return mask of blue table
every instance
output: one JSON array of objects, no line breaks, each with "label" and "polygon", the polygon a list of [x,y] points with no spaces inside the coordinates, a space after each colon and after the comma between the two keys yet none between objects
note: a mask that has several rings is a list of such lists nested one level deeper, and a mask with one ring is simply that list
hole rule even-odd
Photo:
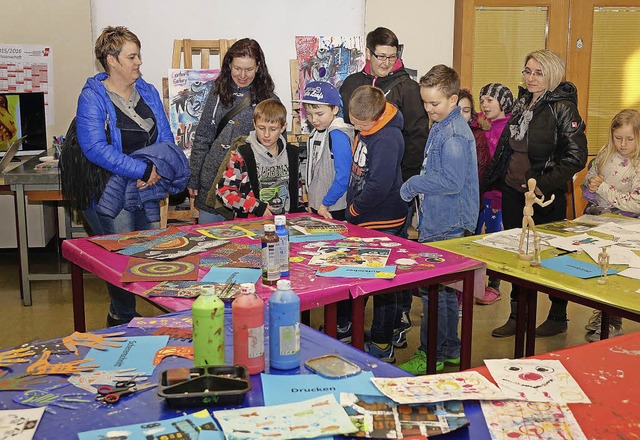
[{"label": "blue table", "polygon": [[[95,429],[167,419],[194,412],[202,408],[175,409],[170,407],[156,393],[154,388],[125,397],[115,405],[104,405],[100,403],[72,403],[80,409],[75,410],[53,407],[57,414],[45,413],[36,433],[36,439],[74,439],[76,433]],[[337,354],[357,364],[362,370],[371,371],[378,377],[396,377],[407,376],[406,372],[315,330],[303,325],[301,329],[301,368],[292,371],[269,370],[268,364],[265,372],[272,374],[313,374],[302,365],[307,359],[326,354]],[[440,437],[444,439],[479,439],[490,438],[478,401],[464,403],[470,426]],[[260,375],[251,376],[252,390],[246,395],[243,406],[262,406],[264,402]],[[193,362],[183,358],[167,357],[159,364],[149,381],[157,384],[159,374],[166,369],[192,366]],[[0,409],[23,409],[27,406],[14,403],[11,398],[19,392],[2,391],[0,395]],[[123,326],[98,331],[97,333],[107,333],[126,329],[126,336],[141,336],[153,334],[154,329],[127,328]],[[229,309],[225,315],[227,320],[226,349],[227,359],[232,359],[232,341]],[[42,388],[54,386],[67,381],[65,376],[47,376],[49,383],[37,387]],[[51,364],[76,359],[73,354],[50,357]],[[60,394],[84,392],[80,389],[70,385],[53,391]],[[22,374],[27,365],[20,365],[15,367],[10,374]],[[165,316],[190,316],[190,310],[170,314]],[[168,345],[183,345],[188,344],[171,338]],[[80,347],[80,357],[84,357],[88,349]],[[87,394],[87,399],[93,399],[95,395]],[[210,411],[221,407],[207,407]]]}]

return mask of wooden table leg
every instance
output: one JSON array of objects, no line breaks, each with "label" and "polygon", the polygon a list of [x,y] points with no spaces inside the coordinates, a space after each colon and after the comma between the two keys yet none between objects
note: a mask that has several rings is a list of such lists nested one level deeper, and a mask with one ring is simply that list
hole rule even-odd
[{"label": "wooden table leg", "polygon": [[84,301],[83,278],[83,271],[81,267],[71,262],[72,299],[74,323],[74,330],[80,332],[86,332],[86,327]]},{"label": "wooden table leg", "polygon": [[535,353],[535,340],[537,305],[537,290],[528,289],[526,290],[527,300],[527,320],[526,327],[525,356],[533,356]]},{"label": "wooden table leg", "polygon": [[336,338],[337,334],[337,303],[332,303],[324,306],[324,332],[329,336]]},{"label": "wooden table leg", "polygon": [[359,296],[352,299],[352,346],[361,350],[365,349],[364,348],[364,317],[365,305],[364,296]]},{"label": "wooden table leg", "polygon": [[526,326],[527,293],[525,288],[513,286],[517,289],[516,302],[517,300],[516,326],[515,341],[514,354],[514,358],[522,358],[524,355],[524,350]]},{"label": "wooden table leg", "polygon": [[467,271],[464,276],[463,281],[462,315],[461,332],[460,370],[465,370],[471,368],[471,353],[472,339],[473,317],[473,310],[475,279],[475,271]]}]

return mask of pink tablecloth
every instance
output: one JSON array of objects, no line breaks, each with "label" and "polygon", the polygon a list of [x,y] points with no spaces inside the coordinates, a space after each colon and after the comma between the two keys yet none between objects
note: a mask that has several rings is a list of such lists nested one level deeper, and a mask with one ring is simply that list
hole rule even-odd
[{"label": "pink tablecloth", "polygon": [[[302,310],[308,310],[342,300],[396,287],[401,287],[430,279],[440,275],[476,269],[476,284],[484,286],[484,264],[476,260],[430,247],[429,246],[345,223],[349,229],[344,237],[389,237],[401,246],[391,247],[391,253],[386,265],[397,265],[396,277],[392,279],[364,279],[325,277],[316,276],[317,266],[307,265],[311,256],[298,254],[302,251],[311,251],[303,247],[309,243],[291,243],[291,256],[301,255],[305,260],[299,263],[291,263],[291,282],[293,290],[300,296]],[[109,282],[137,294],[141,294],[157,284],[157,282],[139,282],[123,284],[119,281],[130,257],[108,251],[85,238],[64,240],[62,247],[63,256],[71,262]],[[193,300],[167,297],[154,297],[148,299],[169,310],[182,310],[190,308]],[[264,285],[259,281],[256,288],[258,294],[265,300],[276,288]],[[411,259],[419,263],[410,266],[396,264],[397,259]],[[209,268],[201,268],[198,279],[204,276]],[[200,226],[184,226],[183,230],[195,229]],[[286,217],[294,217],[306,214],[293,214]],[[246,237],[237,241],[247,242]],[[424,254],[438,254],[440,258],[430,255]],[[381,247],[374,243],[370,247]]]}]

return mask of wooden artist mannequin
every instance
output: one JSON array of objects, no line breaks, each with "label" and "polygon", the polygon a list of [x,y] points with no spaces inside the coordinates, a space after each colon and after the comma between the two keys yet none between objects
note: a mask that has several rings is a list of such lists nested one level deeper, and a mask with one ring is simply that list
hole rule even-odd
[{"label": "wooden artist mannequin", "polygon": [[537,203],[540,207],[546,207],[554,201],[556,195],[552,195],[548,201],[544,202],[544,195],[542,195],[540,199],[535,193],[535,189],[537,183],[535,179],[531,178],[527,181],[528,191],[524,193],[525,201],[525,205],[523,209],[523,214],[522,227],[519,244],[518,253],[520,259],[531,260],[532,258],[529,254],[524,252],[523,248],[526,235],[529,230],[533,231],[534,237],[534,254],[538,262],[540,259],[540,239],[535,226],[533,219],[534,210],[533,205]]},{"label": "wooden artist mannequin", "polygon": [[601,248],[601,252],[598,256],[598,265],[601,270],[601,277],[597,280],[598,284],[605,284],[607,281],[607,273],[609,265],[610,257],[607,251],[607,246]]}]

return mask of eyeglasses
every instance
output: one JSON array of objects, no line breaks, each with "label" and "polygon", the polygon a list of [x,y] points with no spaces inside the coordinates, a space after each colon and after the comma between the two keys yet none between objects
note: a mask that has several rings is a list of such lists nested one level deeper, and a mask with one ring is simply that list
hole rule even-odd
[{"label": "eyeglasses", "polygon": [[383,55],[379,55],[372,52],[372,54],[377,60],[382,61],[388,61],[395,62],[398,58],[398,56],[394,54],[394,55],[389,56]]},{"label": "eyeglasses", "polygon": [[544,77],[544,73],[538,70],[534,71],[532,71],[529,69],[525,69],[521,72],[523,75],[524,76],[532,76],[535,78],[539,78],[537,79]]}]

